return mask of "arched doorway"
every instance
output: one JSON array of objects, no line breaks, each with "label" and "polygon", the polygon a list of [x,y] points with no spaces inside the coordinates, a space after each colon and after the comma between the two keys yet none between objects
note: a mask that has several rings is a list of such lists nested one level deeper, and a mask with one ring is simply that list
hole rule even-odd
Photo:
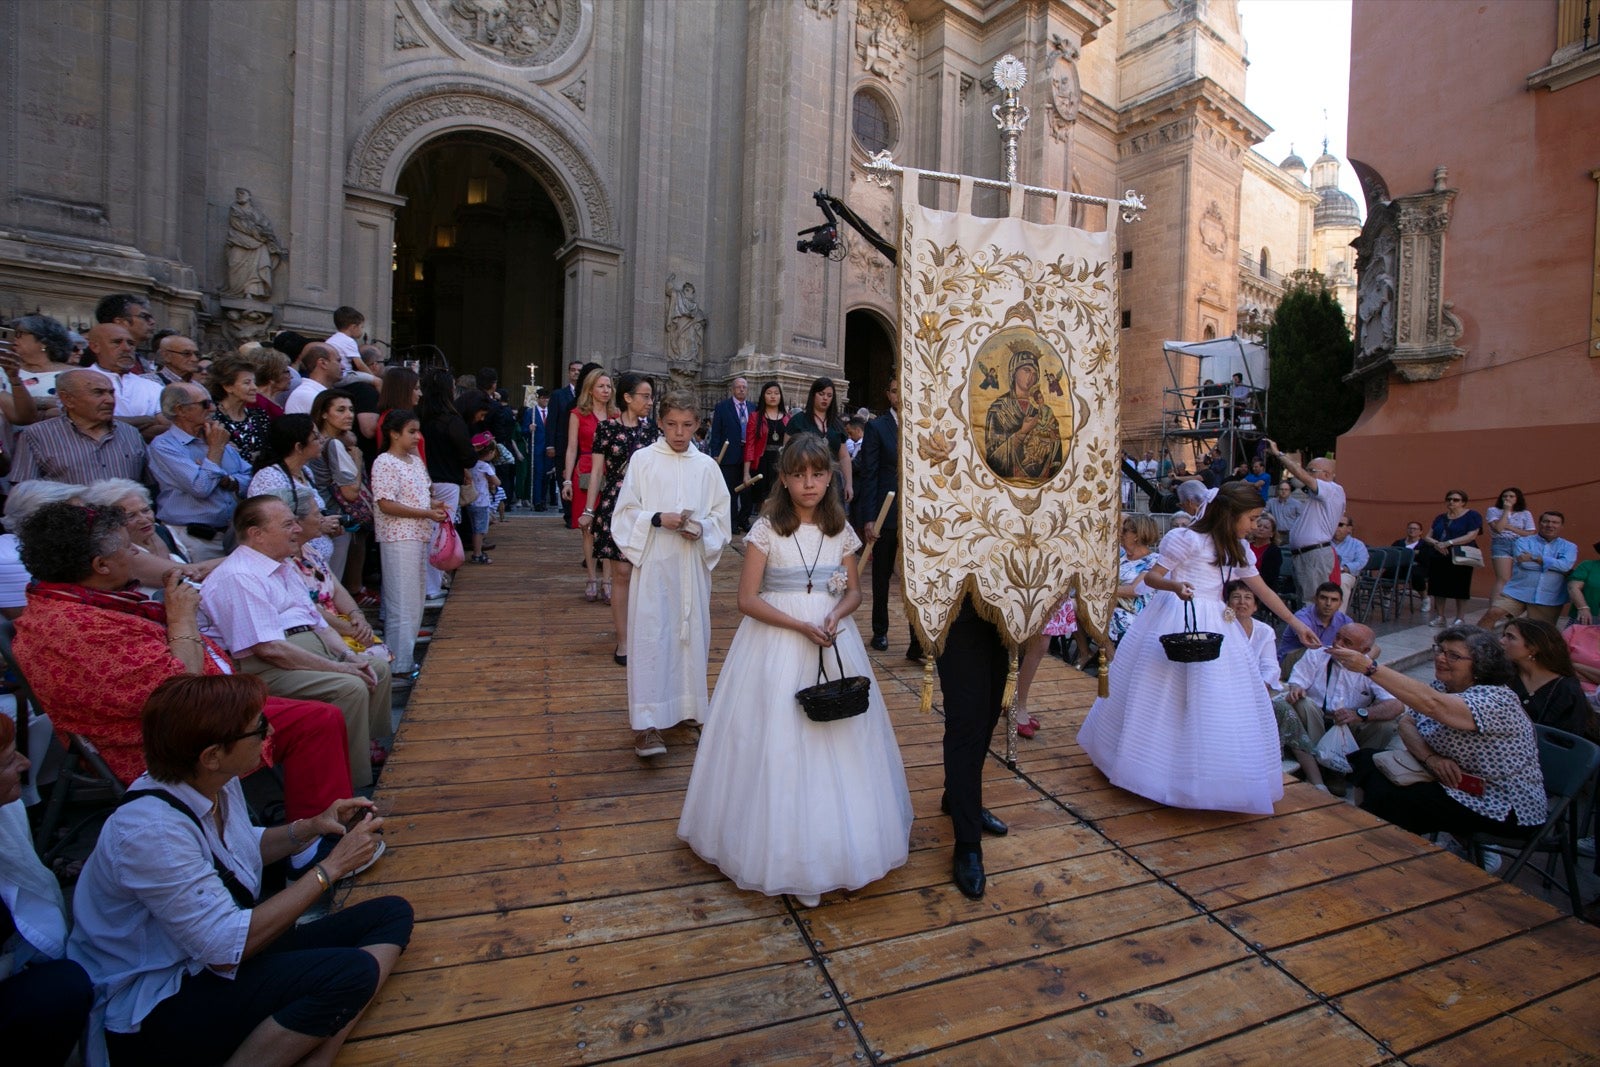
[{"label": "arched doorway", "polygon": [[897,358],[894,331],[877,312],[860,307],[846,314],[844,371],[849,384],[848,404],[850,412],[864,406],[876,411],[883,410],[887,385],[894,372]]},{"label": "arched doorway", "polygon": [[407,201],[397,212],[394,233],[392,337],[397,350],[415,346],[437,346],[457,375],[495,366],[515,403],[522,400],[520,387],[531,379],[542,384],[559,380],[563,349],[564,272],[558,256],[567,238],[560,211],[531,168],[527,149],[495,133],[460,130],[429,140],[410,156],[400,174],[395,192]]}]

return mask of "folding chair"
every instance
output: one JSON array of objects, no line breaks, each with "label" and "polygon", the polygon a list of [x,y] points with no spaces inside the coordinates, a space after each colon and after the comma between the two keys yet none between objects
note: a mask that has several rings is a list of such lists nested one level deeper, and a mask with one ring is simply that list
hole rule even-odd
[{"label": "folding chair", "polygon": [[1416,563],[1414,549],[1392,546],[1389,550],[1396,560],[1384,582],[1389,586],[1391,599],[1394,604],[1396,619],[1398,616],[1401,599],[1405,599],[1410,613],[1414,614],[1419,606],[1422,593],[1412,586],[1413,575]]},{"label": "folding chair", "polygon": [[1352,591],[1349,614],[1357,621],[1364,623],[1368,621],[1374,604],[1378,605],[1383,621],[1387,621],[1387,606],[1381,596],[1383,571],[1391,564],[1390,548],[1375,547],[1370,549],[1368,561],[1359,573],[1356,583]]},{"label": "folding chair", "polygon": [[1577,875],[1578,812],[1574,803],[1585,783],[1600,766],[1600,746],[1576,735],[1536,723],[1540,763],[1549,804],[1546,820],[1529,838],[1474,835],[1465,844],[1476,862],[1484,851],[1516,857],[1501,877],[1506,883],[1513,883],[1529,860],[1536,854],[1551,854],[1551,861],[1542,873],[1548,886],[1553,880],[1554,855],[1559,854],[1563,861],[1567,891],[1574,916],[1581,916],[1583,905]]}]

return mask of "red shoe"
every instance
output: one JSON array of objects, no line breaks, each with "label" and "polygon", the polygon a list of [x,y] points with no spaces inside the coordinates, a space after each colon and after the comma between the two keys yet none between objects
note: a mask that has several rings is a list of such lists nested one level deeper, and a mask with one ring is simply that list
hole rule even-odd
[{"label": "red shoe", "polygon": [[388,753],[382,745],[376,740],[371,740],[369,747],[370,764],[374,767],[382,767],[386,762]]},{"label": "red shoe", "polygon": [[1033,738],[1042,724],[1034,717],[1030,715],[1026,721],[1019,722],[1017,728],[1017,732],[1019,736],[1028,739]]}]

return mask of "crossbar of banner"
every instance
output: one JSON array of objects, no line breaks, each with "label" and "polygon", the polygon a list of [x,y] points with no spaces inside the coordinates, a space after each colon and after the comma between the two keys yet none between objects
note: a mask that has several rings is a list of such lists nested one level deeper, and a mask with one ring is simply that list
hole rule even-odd
[{"label": "crossbar of banner", "polygon": [[[1066,197],[1073,201],[1120,209],[1122,221],[1126,223],[1139,222],[1147,206],[1143,197],[1134,190],[1127,190],[1121,199],[1110,198],[1023,184],[1019,187],[1026,193],[1055,198]],[[885,150],[874,154],[864,165],[868,170],[877,172],[870,178],[885,188],[891,185],[890,174],[904,173],[906,169],[893,162],[891,154]],[[1013,184],[1001,180],[924,170],[917,172],[920,176],[942,181],[958,183],[969,179],[977,186],[999,189],[1009,189]]]}]

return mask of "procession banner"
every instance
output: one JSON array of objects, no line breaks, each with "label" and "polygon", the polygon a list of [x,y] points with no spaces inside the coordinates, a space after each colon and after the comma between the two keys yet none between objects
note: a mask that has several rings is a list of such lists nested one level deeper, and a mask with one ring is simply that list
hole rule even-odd
[{"label": "procession banner", "polygon": [[[906,169],[902,181],[900,380],[902,403],[902,504],[900,515],[907,612],[925,647],[938,651],[965,594],[1014,649],[1039,632],[1071,588],[1077,586],[1081,621],[1098,633],[1108,625],[1117,574],[1119,421],[1114,234],[1029,222],[1021,217],[1025,193],[1013,184],[1008,218],[973,217],[971,179],[962,181],[955,213],[921,207],[918,172]],[[1068,215],[1064,195],[1056,214]]]}]

